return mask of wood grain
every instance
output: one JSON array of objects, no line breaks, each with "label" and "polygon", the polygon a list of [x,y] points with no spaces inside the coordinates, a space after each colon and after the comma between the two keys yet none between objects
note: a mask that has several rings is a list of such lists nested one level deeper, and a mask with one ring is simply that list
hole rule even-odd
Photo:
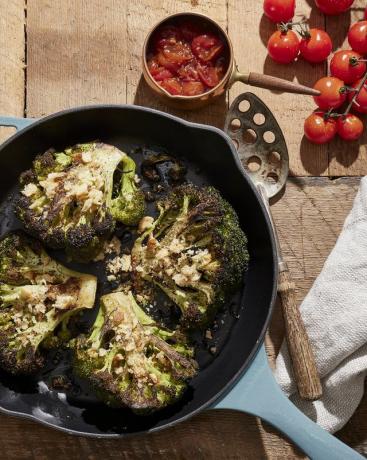
[{"label": "wood grain", "polygon": [[[256,418],[230,411],[219,411],[205,413],[172,429],[149,436],[141,436],[119,441],[101,441],[68,436],[23,420],[1,416],[2,435],[0,439],[0,451],[5,459],[60,459],[64,458],[75,459],[123,458],[130,459],[143,459],[148,458],[171,459],[295,459],[304,458],[291,445],[272,429],[260,423]],[[298,288],[297,297],[299,301],[305,296],[334,244],[352,204],[359,182],[358,178],[348,178],[331,181],[326,178],[303,178],[290,181],[284,196],[273,207],[274,216],[280,233],[282,248]],[[365,397],[360,407],[351,421],[341,433],[342,439],[354,447],[367,454],[366,423],[367,397]],[[268,349],[273,359],[278,350],[283,337],[280,311],[276,309],[267,339]]]},{"label": "wood grain", "polygon": [[[206,13],[227,27],[232,38],[240,70],[264,72],[310,85],[327,72],[324,65],[313,66],[300,62],[286,68],[272,63],[266,57],[265,42],[274,28],[266,19],[259,16],[259,0],[240,2],[233,0],[143,0],[139,2],[111,0],[28,0],[27,35],[27,88],[24,87],[23,61],[24,55],[24,21],[23,0],[0,0],[0,82],[0,114],[23,115],[25,88],[27,94],[26,107],[28,116],[41,116],[73,105],[93,103],[136,103],[164,109],[151,94],[140,78],[140,53],[143,37],[152,25],[167,14],[187,10]],[[1,415],[0,453],[3,459],[98,459],[103,458],[144,459],[148,458],[169,459],[296,459],[304,457],[276,432],[253,417],[233,412],[223,411],[203,414],[170,430],[160,433],[117,441],[102,441],[68,436],[27,421]],[[284,254],[297,288],[296,298],[299,303],[308,291],[335,243],[345,218],[351,207],[360,179],[352,177],[337,180],[292,177],[288,183],[286,192],[272,207]],[[283,94],[275,99],[272,92],[255,90],[274,111],[286,135],[290,152],[292,175],[329,175],[328,157],[331,175],[365,174],[365,145],[332,144],[329,148],[311,146],[302,139],[302,122],[313,107],[311,98]],[[340,434],[342,440],[367,455],[367,394],[356,413]],[[222,126],[228,101],[224,98],[214,105],[195,113],[171,111],[188,119]],[[276,308],[266,341],[272,365],[283,338],[283,323],[280,309]],[[342,17],[344,30],[337,22],[327,24],[336,44],[341,40],[348,18]],[[311,15],[311,25],[324,27],[324,17],[314,8]],[[297,0],[298,11],[309,14],[313,1]],[[251,90],[238,84],[228,94],[231,101],[239,92]],[[355,4],[364,6],[365,1],[357,0]]]},{"label": "wood grain", "polygon": [[[261,72],[290,80],[296,81],[307,86],[311,86],[326,73],[326,66],[322,64],[313,66],[300,60],[292,65],[286,65],[277,64],[267,57],[266,44],[270,36],[277,28],[265,16],[261,17],[260,0],[248,0],[240,2],[235,0],[228,0],[228,31],[233,43],[236,60],[240,70],[246,73],[250,71]],[[237,83],[230,92],[230,103],[240,93],[246,91],[252,91],[262,98],[274,113],[281,127],[286,134],[290,158],[290,170],[292,175],[300,176],[309,175],[316,176],[328,174],[328,155],[326,146],[313,146],[303,139],[303,121],[312,111],[315,105],[311,96],[296,96],[284,93],[276,97],[274,92],[256,89]],[[312,26],[324,28],[324,17],[317,9],[313,8],[310,22]],[[306,0],[297,0],[297,13],[309,16],[311,11],[311,3]]]},{"label": "wood grain", "polygon": [[[15,0],[11,2],[4,0],[0,0],[0,95],[0,115],[24,116],[24,92],[25,88],[24,84],[25,54],[25,7],[24,0]],[[0,143],[15,131],[13,128],[0,128]]]},{"label": "wood grain", "polygon": [[73,0],[28,0],[27,37],[27,57],[28,61],[27,80],[27,117],[38,117],[69,107],[86,104],[111,103],[126,103],[126,93],[128,60],[127,41],[127,12],[126,3],[116,0],[91,0],[87,1]]},{"label": "wood grain", "polygon": [[[329,176],[340,176],[367,175],[367,132],[366,129],[362,137],[358,141],[346,143],[338,138],[328,145],[328,155],[330,164],[329,171]],[[339,48],[350,49],[347,38],[347,35],[350,25],[359,20],[363,19],[364,11],[366,7],[366,0],[355,0],[352,9],[343,15],[336,17],[326,17],[326,29],[330,35],[334,45],[334,49]],[[367,120],[364,115],[364,124]]]}]

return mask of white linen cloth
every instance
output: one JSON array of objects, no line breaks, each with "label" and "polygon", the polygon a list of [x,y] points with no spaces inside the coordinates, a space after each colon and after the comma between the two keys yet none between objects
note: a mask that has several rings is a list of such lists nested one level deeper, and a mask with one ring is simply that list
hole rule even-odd
[{"label": "white linen cloth", "polygon": [[311,402],[302,400],[296,392],[296,387],[292,374],[286,343],[283,343],[276,362],[275,376],[282,389],[297,407],[318,424],[330,432],[337,431],[344,426],[353,414],[361,400],[364,390],[364,380],[367,374],[367,176],[362,181],[352,209],[344,224],[342,231],[320,274],[300,307],[302,316],[311,341],[323,386],[323,396],[319,401]]}]

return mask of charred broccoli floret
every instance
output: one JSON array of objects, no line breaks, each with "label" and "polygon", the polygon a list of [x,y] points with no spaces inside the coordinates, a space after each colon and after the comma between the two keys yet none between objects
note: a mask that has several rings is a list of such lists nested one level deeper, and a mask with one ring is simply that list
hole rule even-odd
[{"label": "charred broccoli floret", "polygon": [[191,184],[187,184],[175,188],[167,197],[158,202],[159,217],[154,221],[150,221],[145,230],[136,241],[132,250],[132,267],[136,291],[144,289],[144,281],[156,285],[180,308],[182,324],[187,327],[205,326],[219,306],[223,305],[229,294],[239,286],[248,262],[247,239],[240,227],[236,213],[213,187],[200,188]]},{"label": "charred broccoli floret", "polygon": [[115,147],[100,142],[77,145],[62,152],[48,151],[34,160],[32,169],[23,173],[20,178],[21,189],[16,205],[17,214],[24,224],[27,231],[38,238],[48,246],[57,249],[65,249],[75,260],[86,261],[93,259],[101,249],[105,239],[112,233],[116,220],[128,225],[136,224],[144,213],[144,198],[142,193],[135,185],[135,163],[130,157]]},{"label": "charred broccoli floret", "polygon": [[114,219],[124,223],[126,225],[132,226],[137,224],[144,214],[145,210],[145,200],[143,192],[139,190],[136,184],[136,166],[134,161],[129,157],[127,155],[123,162],[120,181],[115,182],[112,198],[109,203],[109,208]]},{"label": "charred broccoli floret", "polygon": [[172,332],[157,325],[139,306],[131,293],[116,292],[102,297],[100,309],[89,337],[79,337],[75,344],[74,371],[77,375],[89,381],[100,399],[111,407],[128,407],[139,413],[146,413],[161,409],[180,398],[187,386],[187,381],[195,375],[198,365],[192,358],[193,351],[186,343],[185,337],[177,331]]},{"label": "charred broccoli floret", "polygon": [[97,282],[94,276],[73,271],[65,267],[49,257],[38,241],[32,239],[20,232],[7,235],[0,243],[0,367],[15,375],[21,374],[26,375],[32,374],[39,370],[44,364],[44,355],[42,351],[42,345],[53,336],[58,325],[62,324],[61,334],[67,332],[67,323],[72,316],[83,309],[92,308],[94,304]]}]

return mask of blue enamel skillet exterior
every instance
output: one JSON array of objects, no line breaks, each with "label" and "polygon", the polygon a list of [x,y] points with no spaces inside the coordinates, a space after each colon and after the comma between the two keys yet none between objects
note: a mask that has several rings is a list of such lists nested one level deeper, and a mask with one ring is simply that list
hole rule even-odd
[{"label": "blue enamel skillet exterior", "polygon": [[[113,438],[141,432],[151,432],[170,426],[190,417],[204,409],[229,409],[246,412],[259,417],[277,428],[298,445],[312,460],[338,460],[359,459],[363,457],[305,417],[283,394],[274,379],[268,364],[263,343],[264,335],[267,328],[276,294],[276,272],[274,240],[262,203],[250,181],[243,172],[230,139],[218,129],[202,125],[193,124],[155,110],[133,106],[101,106],[77,108],[58,113],[40,120],[5,117],[0,117],[0,126],[13,126],[19,131],[2,145],[0,153],[16,157],[19,148],[30,151],[43,148],[35,140],[35,136],[44,135],[50,130],[60,136],[68,134],[73,138],[75,123],[83,119],[79,129],[86,131],[92,129],[90,136],[99,135],[93,132],[93,119],[100,116],[100,123],[113,111],[112,123],[116,114],[121,118],[121,129],[124,130],[130,121],[136,125],[136,121],[141,119],[143,123],[155,120],[159,123],[163,123],[167,138],[171,136],[170,129],[174,130],[180,125],[185,132],[182,138],[184,143],[187,136],[198,137],[202,148],[213,148],[217,151],[225,150],[228,157],[224,162],[228,192],[231,193],[231,186],[227,184],[240,174],[246,190],[244,197],[247,202],[256,201],[258,217],[264,227],[264,234],[268,235],[270,252],[267,256],[272,268],[267,273],[269,286],[267,304],[259,309],[265,309],[259,320],[256,310],[251,311],[249,306],[240,316],[250,315],[247,319],[253,322],[253,329],[257,329],[255,338],[246,350],[246,344],[251,338],[251,328],[242,333],[248,335],[243,344],[239,343],[241,332],[234,330],[228,344],[230,354],[224,358],[228,362],[228,357],[233,356],[234,369],[228,369],[224,362],[220,364],[215,381],[219,380],[219,388],[215,388],[214,380],[209,388],[207,382],[199,382],[193,393],[192,400],[188,402],[178,415],[170,414],[163,420],[156,421],[150,426],[144,426],[133,429],[127,433],[104,432],[103,428],[93,429],[81,422],[62,423],[54,417],[41,417],[39,412],[29,409],[32,405],[32,399],[13,405],[6,404],[0,397],[0,412],[31,419],[71,434],[107,438]],[[213,154],[214,167],[221,166],[220,159],[215,158],[217,154]],[[16,165],[14,174],[18,175],[17,169],[24,166]],[[259,245],[259,260],[261,264],[262,253]],[[11,168],[11,158],[4,166]],[[7,172],[3,168],[1,172],[4,179]],[[250,293],[249,300],[255,300],[254,294]],[[240,366],[235,359],[239,354]],[[205,137],[212,138],[212,142],[206,141]],[[63,139],[67,146],[70,139]],[[210,367],[214,367],[219,356]],[[207,385],[205,392],[200,388]],[[241,357],[242,346],[245,351]],[[262,289],[261,282],[257,289]],[[111,142],[115,138],[111,134]],[[265,299],[259,296],[260,301]],[[254,229],[260,233],[260,229]]]}]

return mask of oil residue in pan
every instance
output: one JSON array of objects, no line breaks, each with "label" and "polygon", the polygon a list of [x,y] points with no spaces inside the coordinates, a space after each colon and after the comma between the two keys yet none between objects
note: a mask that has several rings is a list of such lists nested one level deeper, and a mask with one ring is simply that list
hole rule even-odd
[{"label": "oil residue in pan", "polygon": [[[127,410],[111,409],[98,402],[86,384],[75,377],[71,370],[71,350],[56,350],[49,352],[46,367],[37,375],[31,378],[15,378],[0,371],[0,384],[11,392],[14,398],[24,397],[26,403],[28,394],[32,396],[32,404],[37,412],[36,416],[47,421],[49,417],[60,418],[68,405],[68,417],[82,417],[87,422],[106,432],[121,432],[134,430],[135,421],[140,430],[145,428],[141,425],[151,426],[155,415],[142,417],[133,414]],[[242,289],[241,288],[217,315],[211,327],[204,332],[191,332],[191,338],[195,346],[197,360],[201,370],[209,365],[221,351],[226,342],[232,328],[240,314]],[[158,146],[131,145],[128,152],[137,164],[137,171],[141,180],[140,185],[147,198],[147,214],[156,216],[155,201],[168,192],[177,183],[170,174],[172,164],[168,161],[158,162],[155,167],[158,177],[155,181],[147,180],[141,173],[142,163],[153,156],[164,155],[174,156]],[[97,276],[99,282],[95,306],[93,310],[85,313],[78,323],[78,332],[86,332],[96,317],[100,296],[112,291],[116,286],[107,280],[104,262],[98,262],[87,264],[69,263],[62,251],[49,251],[50,255],[71,268]],[[14,214],[13,199],[18,190],[16,185],[0,206],[0,238],[10,231],[23,227]],[[166,296],[160,292],[157,296],[154,306],[148,313],[168,326],[177,322],[177,311]],[[176,157],[186,170],[184,181],[188,181],[200,186],[210,185],[204,171],[200,171],[195,165]],[[129,252],[135,237],[135,231],[118,225],[115,234],[121,242],[122,252]],[[175,406],[180,405],[191,399],[189,386],[182,401],[161,411],[161,415],[169,415],[175,412]],[[0,387],[0,402],[5,408],[10,402],[4,400],[4,390]],[[127,413],[129,418],[128,428],[124,428],[124,419]],[[107,426],[99,426],[100,420],[109,421]],[[101,411],[107,416],[98,417]],[[10,396],[8,390],[6,399]]]}]

